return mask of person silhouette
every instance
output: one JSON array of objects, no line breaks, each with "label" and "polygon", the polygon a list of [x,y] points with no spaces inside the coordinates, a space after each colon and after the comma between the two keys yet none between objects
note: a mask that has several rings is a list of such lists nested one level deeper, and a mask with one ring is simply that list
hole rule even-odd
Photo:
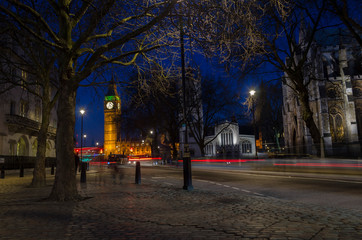
[{"label": "person silhouette", "polygon": [[78,151],[75,155],[74,153],[75,165],[75,173],[77,173],[77,171],[79,164],[80,159],[78,155]]}]

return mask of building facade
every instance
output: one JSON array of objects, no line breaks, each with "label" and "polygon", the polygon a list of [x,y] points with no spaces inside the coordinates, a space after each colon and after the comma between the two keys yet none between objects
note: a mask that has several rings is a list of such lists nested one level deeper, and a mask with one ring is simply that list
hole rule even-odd
[{"label": "building facade", "polygon": [[214,157],[231,158],[235,158],[244,157],[251,158],[255,156],[256,147],[255,144],[255,136],[243,134],[239,132],[239,127],[238,123],[234,122],[224,121],[226,122],[216,125],[214,128],[213,134],[210,135],[205,138],[205,143],[208,143],[205,148],[205,156]]},{"label": "building facade", "polygon": [[[25,89],[19,86],[11,89],[0,95],[0,156],[6,157],[35,157],[37,150],[37,135],[40,127],[42,116],[41,103],[41,99],[32,94]],[[53,109],[50,119],[50,125],[48,131],[48,137],[46,149],[46,157],[55,157],[55,142],[57,118],[56,117],[56,111]],[[27,74],[22,73],[25,82]]]},{"label": "building facade", "polygon": [[126,140],[122,140],[121,135],[121,100],[117,92],[117,88],[116,84],[113,79],[112,80],[108,87],[108,91],[105,96],[104,101],[104,155],[106,159],[113,154],[117,154],[129,156],[151,156],[151,146],[148,141]]},{"label": "building facade", "polygon": [[[42,89],[36,76],[29,73],[36,72],[31,69],[31,64],[24,61],[27,57],[22,48],[17,45],[18,44],[5,34],[1,37],[0,56],[0,150],[0,156],[8,167],[13,161],[15,166],[20,161],[26,161],[30,166],[34,163],[34,159],[36,155],[38,142],[37,138],[42,119],[42,101],[40,96],[42,93]],[[46,145],[46,157],[55,157],[55,141],[57,121],[56,110],[56,105],[51,112]],[[49,90],[51,97],[54,92],[50,89]]]},{"label": "building facade", "polygon": [[[313,69],[313,73],[316,80],[312,80],[308,86],[309,90],[309,103],[314,115],[314,120],[318,127],[324,142],[325,152],[327,156],[347,156],[356,157],[361,156],[362,120],[362,67],[361,48],[347,32],[339,29],[334,30],[319,32],[316,36],[313,46],[308,54],[309,59],[306,65],[309,69]],[[283,118],[285,145],[290,152],[301,153],[316,154],[310,134],[301,116],[301,107],[297,97],[290,87],[290,81],[286,75],[286,81],[283,85]]]},{"label": "building facade", "polygon": [[104,154],[106,158],[111,154],[117,154],[121,150],[116,148],[119,147],[119,142],[121,141],[120,128],[121,105],[121,101],[119,96],[117,92],[117,88],[115,83],[112,78],[112,80],[108,87],[108,91],[105,96],[104,101]]}]

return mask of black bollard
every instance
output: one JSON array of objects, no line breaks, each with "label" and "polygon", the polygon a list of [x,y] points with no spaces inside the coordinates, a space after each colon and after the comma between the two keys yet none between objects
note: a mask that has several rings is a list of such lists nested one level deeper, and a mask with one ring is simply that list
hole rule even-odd
[{"label": "black bollard", "polygon": [[51,169],[51,175],[54,175],[54,164],[52,164]]},{"label": "black bollard", "polygon": [[140,167],[140,163],[141,162],[137,161],[136,166],[135,181],[136,184],[141,184],[141,174]]},{"label": "black bollard", "polygon": [[24,169],[23,165],[20,165],[20,172],[19,177],[24,177]]},{"label": "black bollard", "polygon": [[5,169],[3,165],[1,168],[1,171],[0,178],[3,179],[5,178]]},{"label": "black bollard", "polygon": [[85,162],[81,162],[81,175],[80,182],[82,183],[86,183],[86,164]]}]

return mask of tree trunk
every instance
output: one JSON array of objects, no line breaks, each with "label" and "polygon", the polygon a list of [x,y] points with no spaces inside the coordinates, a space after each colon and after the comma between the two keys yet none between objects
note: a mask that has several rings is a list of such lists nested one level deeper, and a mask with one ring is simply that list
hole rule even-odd
[{"label": "tree trunk", "polygon": [[69,80],[62,81],[62,87],[59,95],[57,113],[58,120],[57,127],[56,146],[57,164],[57,168],[54,185],[51,193],[49,199],[57,201],[69,201],[80,200],[81,198],[77,191],[74,158],[74,142],[73,138],[75,122],[76,89]]},{"label": "tree trunk", "polygon": [[42,95],[42,116],[40,129],[38,133],[37,140],[37,150],[35,164],[33,173],[33,177],[31,187],[42,187],[46,185],[46,174],[45,169],[46,151],[46,147],[47,135],[50,122],[50,116],[52,108],[50,97],[50,88],[49,84],[50,82],[49,78],[44,78],[43,84]]},{"label": "tree trunk", "polygon": [[45,158],[46,160],[46,146],[47,134],[50,121],[50,110],[46,103],[44,104],[43,102],[42,120],[40,129],[38,135],[37,139],[38,143],[37,146],[37,150],[35,164],[33,173],[33,177],[31,185],[31,187],[41,187],[46,185]]},{"label": "tree trunk", "polygon": [[309,102],[309,95],[305,91],[301,91],[299,97],[301,105],[301,111],[303,120],[304,120],[313,140],[314,145],[316,146],[317,150],[319,156],[323,155],[322,152],[325,149],[321,149],[321,135],[319,130],[313,118],[313,113],[310,107]]},{"label": "tree trunk", "polygon": [[201,157],[204,157],[205,155],[205,144],[202,144],[201,141],[199,145],[198,143],[200,149]]}]

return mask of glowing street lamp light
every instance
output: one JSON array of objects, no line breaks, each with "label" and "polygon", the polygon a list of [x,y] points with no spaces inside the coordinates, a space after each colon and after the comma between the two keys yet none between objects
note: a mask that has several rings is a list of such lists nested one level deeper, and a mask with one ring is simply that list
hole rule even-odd
[{"label": "glowing street lamp light", "polygon": [[83,161],[82,154],[83,142],[83,138],[87,136],[85,134],[83,137],[83,117],[85,113],[85,110],[84,109],[80,109],[81,119],[81,176],[80,181],[81,183],[85,183],[86,181],[86,170],[85,165]]},{"label": "glowing street lamp light", "polygon": [[254,132],[255,148],[255,156],[257,160],[258,157],[257,153],[256,136],[256,129],[255,112],[255,103],[254,96],[256,92],[255,90],[250,90],[249,93],[251,98],[252,104],[252,108],[253,122]]}]

